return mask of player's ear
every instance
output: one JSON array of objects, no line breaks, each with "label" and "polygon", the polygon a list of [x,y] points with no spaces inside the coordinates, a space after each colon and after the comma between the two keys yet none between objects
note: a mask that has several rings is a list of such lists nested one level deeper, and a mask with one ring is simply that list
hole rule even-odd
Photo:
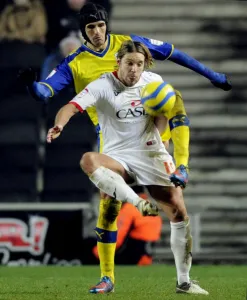
[{"label": "player's ear", "polygon": [[120,59],[117,59],[117,65],[120,66]]}]

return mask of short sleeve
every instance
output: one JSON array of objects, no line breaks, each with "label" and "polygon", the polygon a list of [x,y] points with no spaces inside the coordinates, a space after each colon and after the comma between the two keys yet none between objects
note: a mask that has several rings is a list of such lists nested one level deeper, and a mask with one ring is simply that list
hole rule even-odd
[{"label": "short sleeve", "polygon": [[104,92],[103,88],[101,87],[100,86],[98,82],[100,80],[96,80],[91,83],[77,95],[68,103],[74,104],[81,112],[87,109],[87,108],[95,106],[98,100],[101,99]]}]

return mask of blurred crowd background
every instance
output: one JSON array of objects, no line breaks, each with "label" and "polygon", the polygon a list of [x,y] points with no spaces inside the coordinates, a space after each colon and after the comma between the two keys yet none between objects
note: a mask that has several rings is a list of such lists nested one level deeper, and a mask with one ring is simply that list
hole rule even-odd
[{"label": "blurred crowd background", "polygon": [[[205,78],[171,62],[157,63],[154,70],[181,91],[191,123],[190,174],[190,181],[185,191],[185,197],[191,216],[195,246],[195,258],[199,260],[222,261],[245,261],[247,256],[247,196],[247,135],[246,131],[247,95],[247,5],[245,1],[203,0],[105,0],[93,2],[103,5],[110,15],[110,27],[113,33],[128,34],[132,33],[172,43],[179,49],[191,55],[216,71],[228,74],[233,84],[233,91],[227,92],[217,89]],[[78,12],[87,0],[0,0],[0,76],[1,86],[0,109],[0,203],[58,203],[89,203],[93,205],[87,221],[88,235],[93,234],[90,224],[95,224],[97,213],[98,193],[78,166],[82,153],[95,149],[96,139],[94,129],[86,115],[76,116],[57,141],[49,146],[45,143],[46,130],[52,126],[56,112],[75,95],[72,86],[54,98],[46,105],[34,101],[17,80],[18,69],[33,67],[38,73],[39,79],[44,79],[56,65],[74,49],[79,47],[83,41],[78,27]],[[169,226],[163,221],[162,233],[154,253],[155,260],[172,260],[169,245]]]}]

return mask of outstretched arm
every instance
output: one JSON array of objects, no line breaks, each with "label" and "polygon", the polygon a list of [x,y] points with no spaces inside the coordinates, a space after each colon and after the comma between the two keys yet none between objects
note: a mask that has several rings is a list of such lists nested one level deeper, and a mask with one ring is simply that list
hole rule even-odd
[{"label": "outstretched arm", "polygon": [[[70,118],[78,112],[82,112],[88,108],[94,106],[100,97],[102,87],[104,87],[104,81],[102,84],[102,80],[96,80],[90,84],[76,96],[66,105],[61,108],[58,112],[55,118],[55,123],[53,127],[48,131],[47,138],[47,142],[50,143],[60,135],[65,125],[69,122]],[[100,83],[102,85],[100,88]]]},{"label": "outstretched arm", "polygon": [[225,74],[215,72],[194,58],[183,52],[175,48],[174,48],[171,54],[168,59],[169,60],[175,63],[190,69],[196,72],[209,79],[213,85],[222,89],[226,91],[231,90],[231,84]]},{"label": "outstretched arm", "polygon": [[70,118],[74,116],[77,112],[79,112],[78,108],[72,103],[69,103],[61,108],[58,112],[55,118],[55,123],[53,127],[49,129],[48,133],[47,134],[47,142],[50,143],[55,139],[59,137],[65,125],[69,122]]},{"label": "outstretched arm", "polygon": [[77,53],[75,52],[64,59],[49,75],[46,79],[39,82],[37,82],[37,75],[35,71],[31,68],[24,69],[19,72],[19,77],[22,82],[27,88],[27,89],[30,94],[35,100],[47,103],[49,98],[53,97],[55,95],[60,91],[73,83],[73,76],[69,64],[73,59]]},{"label": "outstretched arm", "polygon": [[194,58],[183,52],[175,48],[172,44],[156,40],[134,35],[131,35],[132,40],[141,42],[146,45],[149,49],[154,59],[159,60],[169,60],[175,63],[192,70],[210,80],[213,85],[226,91],[231,90],[232,87],[230,82],[225,74],[216,72],[212,70]]}]

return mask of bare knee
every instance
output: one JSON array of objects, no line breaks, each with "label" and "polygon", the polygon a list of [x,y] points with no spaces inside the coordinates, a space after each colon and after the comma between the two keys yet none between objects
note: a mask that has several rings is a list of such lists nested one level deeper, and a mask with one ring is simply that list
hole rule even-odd
[{"label": "bare knee", "polygon": [[180,209],[180,207],[175,204],[171,204],[170,202],[169,206],[167,203],[160,201],[159,200],[159,205],[168,218],[170,222],[180,222],[185,220],[186,216],[184,212]]},{"label": "bare knee", "polygon": [[180,207],[174,207],[171,215],[169,219],[172,222],[181,222],[186,220],[187,216],[183,211],[178,208]]},{"label": "bare knee", "polygon": [[97,166],[97,153],[92,152],[88,152],[84,154],[83,155],[80,161],[80,166],[85,173],[87,174],[91,174],[96,170]]}]

